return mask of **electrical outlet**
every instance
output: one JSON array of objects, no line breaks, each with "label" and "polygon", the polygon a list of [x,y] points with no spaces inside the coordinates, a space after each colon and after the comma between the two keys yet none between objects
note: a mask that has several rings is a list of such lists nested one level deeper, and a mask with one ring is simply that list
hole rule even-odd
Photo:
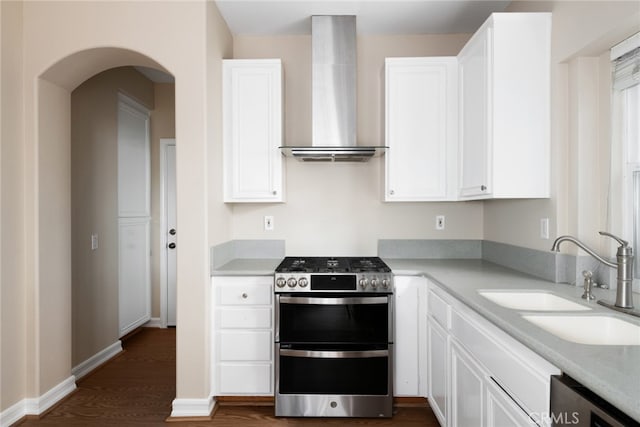
[{"label": "electrical outlet", "polygon": [[437,216],[436,217],[436,227],[435,225],[436,230],[444,230],[445,228],[445,216],[443,215],[439,215]]},{"label": "electrical outlet", "polygon": [[541,218],[540,221],[540,238],[545,239],[549,239],[549,218]]},{"label": "electrical outlet", "polygon": [[96,234],[92,234],[91,237],[91,250],[97,250],[98,246],[98,235]]},{"label": "electrical outlet", "polygon": [[266,231],[270,231],[274,230],[274,217],[272,216],[264,216],[264,230]]}]

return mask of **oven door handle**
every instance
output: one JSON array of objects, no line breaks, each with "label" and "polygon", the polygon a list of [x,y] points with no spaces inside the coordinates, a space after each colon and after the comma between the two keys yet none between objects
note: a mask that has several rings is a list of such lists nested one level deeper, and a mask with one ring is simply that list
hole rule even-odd
[{"label": "oven door handle", "polygon": [[388,296],[378,297],[354,297],[334,298],[302,297],[279,296],[279,303],[292,304],[323,305],[359,305],[382,304],[388,304]]},{"label": "oven door handle", "polygon": [[364,358],[385,357],[389,356],[389,350],[377,350],[355,351],[327,351],[280,349],[280,356],[300,357],[307,358],[327,358],[331,359],[348,358]]}]

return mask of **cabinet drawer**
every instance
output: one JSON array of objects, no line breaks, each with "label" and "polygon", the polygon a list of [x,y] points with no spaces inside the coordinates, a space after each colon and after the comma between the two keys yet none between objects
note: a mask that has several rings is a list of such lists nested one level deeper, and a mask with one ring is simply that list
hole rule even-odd
[{"label": "cabinet drawer", "polygon": [[218,365],[218,394],[222,395],[229,394],[246,394],[250,395],[265,394],[270,394],[273,392],[271,388],[272,365],[270,363],[250,364],[242,364],[222,363]]},{"label": "cabinet drawer", "polygon": [[449,315],[450,305],[446,302],[432,290],[429,290],[428,299],[428,314],[434,319],[446,330],[450,329]]},{"label": "cabinet drawer", "polygon": [[270,305],[272,300],[272,286],[273,278],[269,277],[268,282],[256,282],[248,281],[247,278],[237,278],[238,280],[228,280],[236,278],[229,278],[225,279],[223,283],[219,283],[216,287],[218,305]]},{"label": "cabinet drawer", "polygon": [[225,307],[216,309],[216,322],[214,326],[218,329],[234,328],[257,329],[270,329],[272,325],[272,316],[270,307]]},{"label": "cabinet drawer", "polygon": [[559,373],[559,370],[519,343],[478,316],[461,315],[456,307],[451,316],[451,332],[480,363],[489,371],[496,382],[503,388],[529,413],[545,413],[548,409],[550,394],[550,376]]},{"label": "cabinet drawer", "polygon": [[273,352],[272,347],[272,335],[269,329],[264,331],[222,331],[218,332],[218,361],[271,361]]}]

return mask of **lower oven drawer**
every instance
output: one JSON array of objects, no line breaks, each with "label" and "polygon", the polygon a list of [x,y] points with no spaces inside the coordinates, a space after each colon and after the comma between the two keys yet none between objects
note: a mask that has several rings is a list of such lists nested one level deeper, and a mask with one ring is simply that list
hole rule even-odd
[{"label": "lower oven drawer", "polygon": [[336,351],[335,350],[282,348],[278,345],[277,355],[278,372],[277,385],[279,394],[321,394],[344,395],[391,395],[391,362],[392,348],[379,349]]}]

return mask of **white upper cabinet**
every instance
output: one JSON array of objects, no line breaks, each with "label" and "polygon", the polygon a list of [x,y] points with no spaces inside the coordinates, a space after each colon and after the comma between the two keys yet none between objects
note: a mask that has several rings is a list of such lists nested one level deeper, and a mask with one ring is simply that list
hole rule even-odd
[{"label": "white upper cabinet", "polygon": [[549,198],[550,146],[550,47],[551,15],[547,13],[496,13],[491,16],[468,42],[458,56],[459,66],[460,114],[459,120],[460,154],[460,199],[506,198]]},{"label": "white upper cabinet", "polygon": [[385,156],[385,201],[426,201],[451,200],[456,198],[457,128],[457,61],[456,57],[417,57],[415,58],[386,58],[385,66],[385,143],[389,148]]},{"label": "white upper cabinet", "polygon": [[282,156],[279,148],[282,144],[282,68],[280,59],[263,59],[259,60],[223,60],[223,137],[224,159],[224,202],[284,202],[283,169]]}]

